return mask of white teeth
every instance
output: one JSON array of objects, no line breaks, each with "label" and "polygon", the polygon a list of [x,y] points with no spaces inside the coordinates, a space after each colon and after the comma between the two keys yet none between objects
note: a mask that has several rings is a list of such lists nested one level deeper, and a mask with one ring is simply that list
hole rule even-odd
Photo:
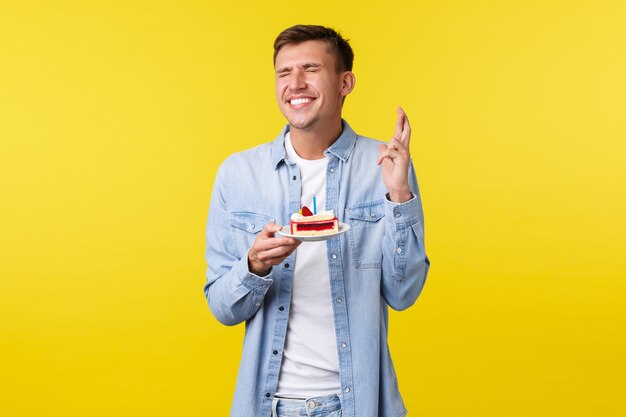
[{"label": "white teeth", "polygon": [[297,105],[305,103],[311,102],[311,99],[309,98],[297,98],[295,99],[291,99],[290,101],[291,105]]}]

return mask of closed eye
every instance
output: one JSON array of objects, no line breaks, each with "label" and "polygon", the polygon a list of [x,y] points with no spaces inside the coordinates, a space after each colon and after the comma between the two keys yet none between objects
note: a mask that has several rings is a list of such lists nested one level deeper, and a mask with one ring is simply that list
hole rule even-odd
[{"label": "closed eye", "polygon": [[321,65],[316,63],[308,63],[303,65],[303,69],[307,72],[316,72],[320,70],[321,69]]}]

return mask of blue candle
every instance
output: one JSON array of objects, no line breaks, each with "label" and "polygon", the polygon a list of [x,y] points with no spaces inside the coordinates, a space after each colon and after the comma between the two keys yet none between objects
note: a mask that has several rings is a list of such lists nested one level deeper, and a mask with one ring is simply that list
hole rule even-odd
[{"label": "blue candle", "polygon": [[314,193],[313,198],[313,214],[317,214],[316,201],[316,197]]}]

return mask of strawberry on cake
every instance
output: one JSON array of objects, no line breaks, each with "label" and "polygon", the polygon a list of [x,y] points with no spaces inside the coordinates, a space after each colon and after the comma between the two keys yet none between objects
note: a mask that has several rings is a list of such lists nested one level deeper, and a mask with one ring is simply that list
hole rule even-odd
[{"label": "strawberry on cake", "polygon": [[301,213],[296,213],[292,214],[290,223],[292,235],[301,236],[316,236],[337,233],[339,229],[339,223],[337,218],[334,214],[333,210],[324,211],[314,214],[305,206],[301,209]]}]

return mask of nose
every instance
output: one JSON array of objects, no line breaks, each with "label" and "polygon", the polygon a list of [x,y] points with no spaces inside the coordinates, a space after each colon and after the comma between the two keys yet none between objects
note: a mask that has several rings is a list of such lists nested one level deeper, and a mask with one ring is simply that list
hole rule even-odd
[{"label": "nose", "polygon": [[306,88],[306,81],[304,72],[300,70],[295,70],[291,75],[289,85],[289,89],[293,91],[297,91]]}]

